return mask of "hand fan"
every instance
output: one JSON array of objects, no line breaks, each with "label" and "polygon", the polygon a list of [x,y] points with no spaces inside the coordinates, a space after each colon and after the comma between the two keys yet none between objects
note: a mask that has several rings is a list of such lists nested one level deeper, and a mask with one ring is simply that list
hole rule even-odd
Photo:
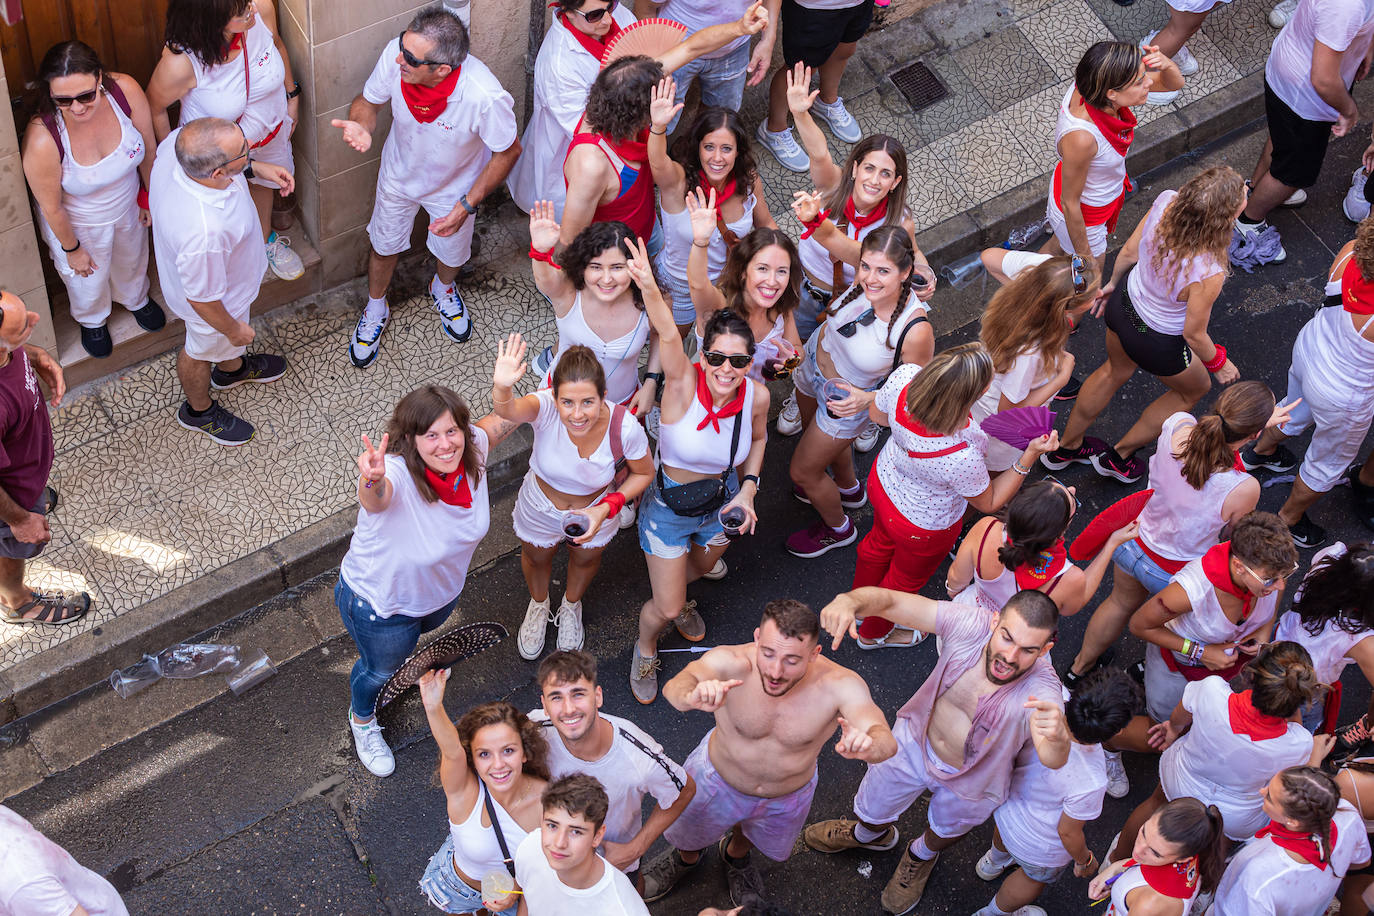
[{"label": "hand fan", "polygon": [[686,37],[687,27],[683,24],[662,18],[650,18],[640,20],[625,28],[608,42],[601,59],[601,69],[605,69],[613,61],[630,56],[656,57],[680,43]]},{"label": "hand fan", "polygon": [[1025,449],[1031,441],[1048,434],[1053,430],[1056,414],[1046,406],[1014,407],[994,414],[981,421],[980,426],[985,433],[1018,449]]},{"label": "hand fan", "polygon": [[435,639],[409,657],[384,685],[378,699],[376,708],[380,709],[417,682],[425,672],[440,668],[449,668],[458,662],[491,648],[509,635],[505,627],[496,622],[479,622],[462,626]]},{"label": "hand fan", "polygon": [[1139,516],[1153,495],[1154,489],[1146,489],[1127,496],[1108,507],[1096,516],[1070,546],[1069,555],[1073,560],[1081,562],[1089,560],[1103,548],[1111,534],[1132,522]]}]

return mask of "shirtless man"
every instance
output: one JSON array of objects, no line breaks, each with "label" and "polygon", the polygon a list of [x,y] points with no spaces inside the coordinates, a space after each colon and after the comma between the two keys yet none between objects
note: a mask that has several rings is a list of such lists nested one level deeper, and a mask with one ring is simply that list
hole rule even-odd
[{"label": "shirtless man", "polygon": [[833,635],[836,649],[847,632],[857,638],[857,621],[879,615],[895,624],[939,636],[943,647],[933,672],[899,713],[894,732],[899,751],[892,759],[868,769],[853,803],[858,822],[842,818],[808,825],[803,838],[813,850],[828,853],[857,848],[888,851],[898,844],[897,818],[926,791],[931,792],[927,830],[907,847],[880,900],[885,911],[905,915],[918,905],[939,853],[986,820],[1008,796],[1015,758],[1029,742],[1043,765],[1056,770],[1068,761],[1071,743],[1062,712],[1062,688],[1048,658],[1059,616],[1055,603],[1041,592],[1026,589],[1013,595],[993,622],[961,605],[875,587],[864,587],[839,596],[822,610],[822,626]]},{"label": "shirtless man", "polygon": [[892,757],[898,746],[861,676],[821,656],[819,618],[800,601],[786,599],[769,602],[751,644],[712,648],[665,685],[663,695],[677,709],[715,713],[716,723],[685,762],[698,790],[682,815],[662,834],[672,847],[645,868],[645,900],[652,901],[667,895],[679,879],[698,864],[703,850],[717,840],[734,906],[763,896],[762,879],[748,860],[753,847],[775,861],[786,861],[806,820],[817,782],[817,757],[838,724],[842,734],[834,750],[843,757],[875,764]]}]

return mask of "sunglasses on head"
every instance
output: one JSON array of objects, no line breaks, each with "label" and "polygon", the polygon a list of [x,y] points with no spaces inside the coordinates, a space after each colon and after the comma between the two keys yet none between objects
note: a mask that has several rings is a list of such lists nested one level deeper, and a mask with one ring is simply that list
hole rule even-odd
[{"label": "sunglasses on head", "polygon": [[1072,501],[1072,510],[1075,515],[1081,506],[1081,502],[1078,498],[1075,492],[1071,491],[1069,487],[1057,478],[1052,475],[1045,475],[1042,479],[1053,484],[1057,485],[1062,488],[1065,493],[1069,495]]},{"label": "sunglasses on head", "polygon": [[568,10],[580,16],[587,22],[593,24],[600,22],[602,19],[613,11],[617,4],[617,0],[612,0],[606,7],[586,12],[579,10]]},{"label": "sunglasses on head", "polygon": [[77,103],[84,105],[90,105],[95,101],[99,93],[100,88],[98,84],[96,87],[88,91],[72,96],[50,96],[51,100],[56,107],[61,108],[68,108]]},{"label": "sunglasses on head", "polygon": [[706,350],[702,352],[702,357],[709,366],[718,367],[728,360],[731,366],[736,369],[745,369],[752,363],[752,357],[747,354],[726,354],[715,351]]},{"label": "sunglasses on head", "polygon": [[841,325],[836,329],[839,334],[846,338],[851,338],[856,334],[858,327],[862,326],[866,327],[873,324],[877,318],[874,308],[868,308],[856,318]]},{"label": "sunglasses on head", "polygon": [[398,41],[400,51],[405,62],[409,67],[416,68],[423,66],[439,66],[444,65],[448,62],[417,58],[405,47],[404,42],[407,31],[403,30],[400,34]]},{"label": "sunglasses on head", "polygon": [[1084,275],[1084,261],[1080,255],[1075,254],[1071,258],[1071,278],[1073,290],[1076,294],[1084,292],[1087,288],[1086,279]]}]

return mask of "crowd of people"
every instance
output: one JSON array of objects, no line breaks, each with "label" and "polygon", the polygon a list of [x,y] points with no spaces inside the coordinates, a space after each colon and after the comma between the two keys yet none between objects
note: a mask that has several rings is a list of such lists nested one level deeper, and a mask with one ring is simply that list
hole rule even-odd
[{"label": "crowd of people", "polygon": [[[1238,369],[1208,328],[1231,265],[1250,270],[1285,257],[1268,211],[1302,203],[1326,150],[1359,119],[1349,88],[1374,56],[1374,8],[1368,0],[1303,0],[1281,9],[1264,88],[1270,140],[1251,180],[1216,166],[1159,195],[1108,268],[1106,251],[1129,187],[1126,164],[1139,106],[1171,102],[1196,66],[1184,45],[1211,7],[1171,7],[1170,23],[1138,44],[1103,40],[1084,50],[1058,112],[1044,249],[982,253],[997,281],[975,342],[939,349],[929,317],[937,279],[915,239],[906,149],[893,136],[866,135],[837,92],[847,62],[872,18],[874,0],[636,0],[558,0],[534,70],[534,114],[521,136],[511,97],[470,50],[466,25],[442,5],[423,8],[385,48],[333,140],[367,153],[384,106],[391,111],[369,225],[368,294],[347,350],[359,370],[379,358],[392,273],[423,207],[435,269],[427,294],[449,339],[467,341],[476,317],[458,287],[480,204],[504,185],[529,218],[531,273],[556,318],[558,344],[535,354],[518,332],[497,342],[488,415],[476,418],[461,394],[432,383],[406,395],[357,459],[358,520],[334,595],[358,654],[350,676],[349,723],[359,760],[378,778],[396,768],[376,713],[382,688],[459,603],[474,552],[491,527],[487,455],[523,423],[534,441],[511,521],[530,598],[515,640],[520,656],[538,664],[539,709],[489,701],[450,717],[442,668],[419,679],[450,828],[419,883],[430,903],[447,913],[648,913],[717,848],[736,913],[774,913],[755,859],[787,860],[799,840],[818,853],[897,849],[899,816],[929,793],[925,831],[908,840],[879,900],[889,914],[914,911],[941,853],[991,818],[996,830],[975,871],[998,888],[976,916],[1036,916],[1041,890],[1072,873],[1111,914],[1320,916],[1337,896],[1347,916],[1373,907],[1374,764],[1355,753],[1374,731],[1368,712],[1341,728],[1341,671],[1352,662],[1374,678],[1374,546],[1338,543],[1319,553],[1284,614],[1279,601],[1300,567],[1298,551],[1328,540],[1304,511],[1344,479],[1361,520],[1374,530],[1374,459],[1357,461],[1374,408],[1374,232],[1362,166],[1344,203],[1358,230],[1330,268],[1326,303],[1296,337],[1284,397]],[[248,314],[265,273],[300,274],[273,201],[293,191],[291,141],[299,91],[268,0],[170,0],[166,48],[146,91],[74,40],[55,45],[41,63],[39,106],[23,137],[23,165],[87,351],[108,356],[113,301],[151,330],[167,320],[147,291],[149,226],[166,306],[186,324],[177,422],[226,446],[249,443],[254,427],[213,400],[212,392],[282,377],[285,360],[255,351]],[[751,643],[712,647],[660,686],[658,643],[670,630],[700,643],[709,618],[687,596],[694,580],[725,578],[731,540],[754,533],[772,398],[779,393],[775,435],[799,435],[788,466],[792,492],[817,518],[782,545],[802,559],[857,545],[852,586],[818,612],[791,598],[767,603]],[[7,623],[47,627],[81,618],[89,596],[26,589],[22,571],[49,537],[51,430],[37,378],[61,401],[61,368],[27,340],[36,320],[8,293],[0,298],[0,598]],[[683,764],[631,721],[600,712],[604,688],[583,621],[605,545],[635,527],[649,579],[628,671],[615,678],[639,702],[710,714],[715,722]],[[0,891],[7,912],[117,912],[94,877],[3,808],[0,839],[60,865],[13,876]],[[1029,476],[1036,462],[1053,471],[1075,463],[1154,492],[1143,509],[1104,520],[1101,541],[1071,562],[1064,541],[1079,506],[1074,486]],[[852,637],[865,650],[912,647],[935,635],[936,666],[890,724],[862,677],[822,653]],[[1108,796],[1128,794],[1122,752],[1158,757],[1159,784],[1099,858],[1084,837]],[[866,763],[849,817],[809,822],[820,753]],[[1114,445],[1086,433],[1139,367],[1167,387]],[[812,177],[781,227],[768,206],[757,155]],[[1072,403],[1066,427],[1003,440],[982,429],[991,417]],[[1107,360],[1078,384],[1068,336],[1092,316],[1104,317]],[[1258,512],[1259,470],[1297,473],[1279,514]],[[745,87],[769,80],[767,117],[752,132],[737,113]],[[1061,616],[1091,612],[1083,643],[1052,658]],[[613,53],[639,19],[662,48],[656,55]],[[1112,665],[1126,628],[1147,647],[1133,668]],[[554,605],[552,563],[566,546],[568,575]],[[920,595],[949,556],[943,601]],[[1225,387],[1205,415],[1191,413],[1215,382]],[[868,504],[874,521],[862,538],[851,512]],[[1311,428],[1301,460],[1281,443]],[[854,456],[884,444],[863,479]],[[768,76],[780,33],[783,65]]]}]

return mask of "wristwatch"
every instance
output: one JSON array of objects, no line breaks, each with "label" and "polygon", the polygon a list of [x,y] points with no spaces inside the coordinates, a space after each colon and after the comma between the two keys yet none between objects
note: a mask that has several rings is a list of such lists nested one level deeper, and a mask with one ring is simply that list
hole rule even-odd
[{"label": "wristwatch", "polygon": [[295,82],[291,90],[286,91],[287,100],[297,98],[301,93],[301,88],[299,82]]},{"label": "wristwatch", "polygon": [[645,381],[654,380],[657,386],[661,388],[663,386],[665,378],[665,373],[661,371],[657,372],[648,372],[645,376]]},{"label": "wristwatch", "polygon": [[470,214],[476,214],[477,208],[469,202],[466,193],[460,199],[459,204]]},{"label": "wristwatch", "polygon": [[746,482],[753,481],[757,490],[760,486],[760,479],[758,475],[752,474],[746,474],[741,480],[741,485]]}]

